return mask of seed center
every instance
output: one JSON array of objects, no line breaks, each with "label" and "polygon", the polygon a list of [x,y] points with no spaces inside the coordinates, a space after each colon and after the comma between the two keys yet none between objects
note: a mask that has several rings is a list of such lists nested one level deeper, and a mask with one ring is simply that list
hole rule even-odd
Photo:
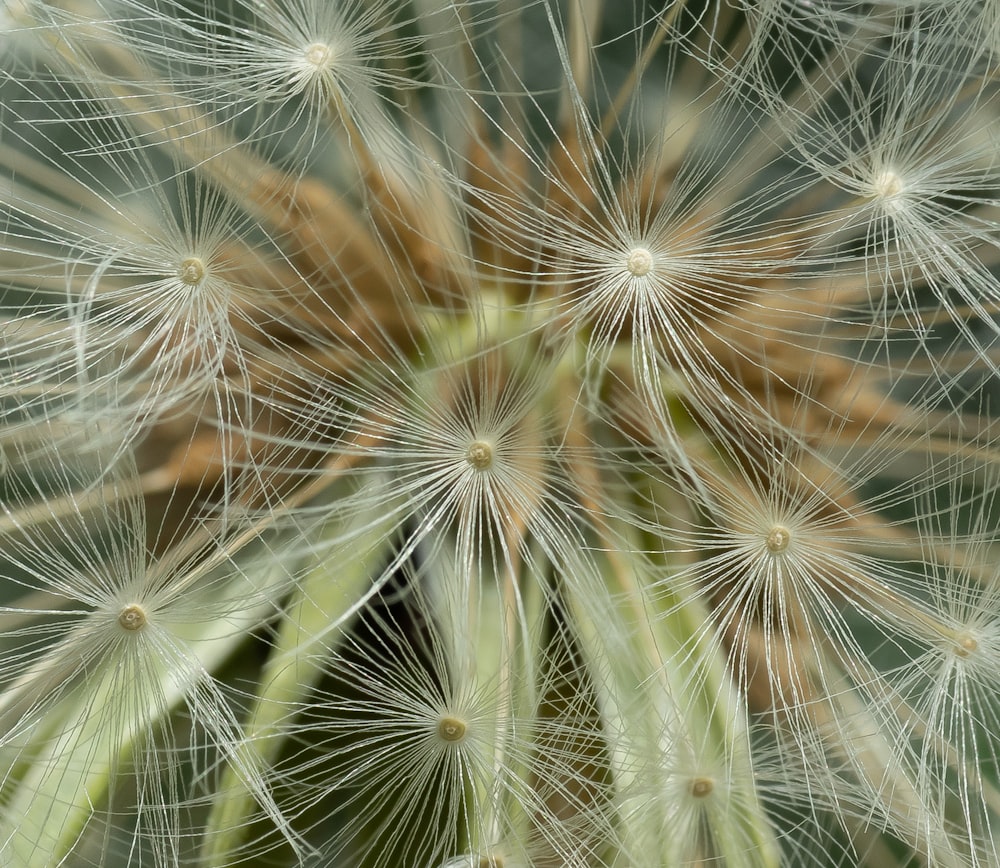
[{"label": "seed center", "polygon": [[978,650],[978,643],[977,639],[968,633],[964,633],[957,637],[957,642],[954,648],[954,652],[958,657],[967,658]]},{"label": "seed center", "polygon": [[196,286],[202,281],[205,275],[205,266],[201,259],[194,257],[190,257],[183,260],[179,265],[177,275],[180,281],[184,284],[190,286]]},{"label": "seed center", "polygon": [[125,630],[131,632],[135,632],[144,627],[147,622],[147,617],[143,608],[140,605],[132,603],[122,608],[118,616],[118,624]]},{"label": "seed center", "polygon": [[781,525],[775,525],[768,533],[765,540],[766,547],[770,553],[775,554],[786,551],[790,543],[791,537],[790,531],[785,527]]},{"label": "seed center", "polygon": [[636,247],[630,251],[627,257],[625,265],[628,272],[637,277],[641,277],[646,275],[652,270],[654,262],[652,253],[646,247]]},{"label": "seed center", "polygon": [[330,67],[333,57],[333,51],[330,45],[320,42],[316,42],[306,47],[303,53],[303,60],[309,65],[317,69],[325,69]]},{"label": "seed center", "polygon": [[690,783],[690,793],[692,797],[700,799],[708,796],[714,791],[714,782],[711,778],[703,777],[695,777]]},{"label": "seed center", "polygon": [[891,210],[897,210],[901,205],[900,197],[905,191],[905,183],[903,177],[892,169],[887,169],[879,174],[875,179],[873,185],[873,191],[875,196],[882,201],[883,206]]},{"label": "seed center", "polygon": [[468,448],[466,454],[466,459],[473,468],[480,471],[488,469],[492,466],[494,458],[494,453],[493,446],[488,442],[481,440],[476,440],[471,443]]},{"label": "seed center", "polygon": [[444,715],[438,722],[437,727],[438,736],[443,740],[450,743],[455,743],[461,741],[465,736],[467,730],[467,726],[465,722],[459,718],[448,715]]}]

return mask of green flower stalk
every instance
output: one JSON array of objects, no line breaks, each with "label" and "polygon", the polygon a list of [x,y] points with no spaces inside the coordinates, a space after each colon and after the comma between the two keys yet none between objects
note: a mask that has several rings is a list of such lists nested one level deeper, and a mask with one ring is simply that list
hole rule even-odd
[{"label": "green flower stalk", "polygon": [[0,21],[0,865],[302,868],[886,868],[1000,868],[1000,509],[1000,451],[993,415],[1000,365],[1000,145],[997,84],[1000,8],[993,0],[686,2],[363,0],[6,0]]}]

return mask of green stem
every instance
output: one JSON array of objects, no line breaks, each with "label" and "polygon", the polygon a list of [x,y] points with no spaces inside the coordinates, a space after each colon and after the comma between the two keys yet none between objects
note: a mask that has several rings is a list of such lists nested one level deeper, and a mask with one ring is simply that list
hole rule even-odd
[{"label": "green stem", "polygon": [[[390,558],[396,521],[378,517],[374,509],[357,513],[348,528],[340,524],[322,528],[320,534],[348,540],[343,554],[338,547],[313,557],[288,602],[269,657],[259,679],[260,688],[245,726],[245,735],[260,768],[272,766],[286,742],[288,730],[281,725],[293,711],[301,707],[321,677],[331,650],[344,634],[339,628],[353,617],[374,589],[379,568]],[[207,824],[200,865],[224,865],[242,845],[248,825],[258,810],[254,794],[241,784],[239,773],[228,767],[217,792],[226,795],[214,800]]]},{"label": "green stem", "polygon": [[[566,583],[565,593],[585,661],[593,673],[593,685],[609,742],[609,755],[617,792],[627,801],[635,798],[648,804],[655,798],[649,787],[660,787],[660,811],[622,809],[618,818],[625,854],[646,853],[654,845],[660,854],[655,863],[672,866],[690,858],[677,830],[664,821],[663,813],[699,812],[692,803],[698,782],[709,795],[714,784],[697,778],[700,759],[724,775],[721,811],[705,798],[696,843],[704,843],[703,833],[708,831],[712,858],[732,868],[779,868],[780,852],[771,826],[757,796],[745,715],[727,672],[721,648],[704,632],[710,616],[701,601],[664,591],[652,605],[646,592],[649,564],[623,552],[644,550],[624,527],[615,528],[622,545],[605,549],[602,574]],[[669,800],[684,800],[676,809],[661,807]]]}]

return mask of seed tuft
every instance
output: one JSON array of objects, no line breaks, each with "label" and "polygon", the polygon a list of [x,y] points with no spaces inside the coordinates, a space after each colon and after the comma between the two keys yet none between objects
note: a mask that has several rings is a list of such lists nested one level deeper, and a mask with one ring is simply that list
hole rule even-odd
[{"label": "seed tuft", "polygon": [[905,191],[905,182],[901,175],[894,170],[888,169],[880,173],[875,179],[873,185],[873,193],[875,197],[881,200],[883,207],[891,211],[899,210],[901,203],[901,198]]}]

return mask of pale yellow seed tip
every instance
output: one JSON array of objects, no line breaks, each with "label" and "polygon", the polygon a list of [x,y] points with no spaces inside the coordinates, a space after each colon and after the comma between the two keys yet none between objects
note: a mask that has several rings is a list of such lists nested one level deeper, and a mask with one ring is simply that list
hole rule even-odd
[{"label": "pale yellow seed tip", "polygon": [[714,791],[714,782],[711,778],[703,777],[697,777],[692,780],[690,784],[690,793],[692,797],[700,799],[708,796]]},{"label": "pale yellow seed tip", "polygon": [[303,53],[303,58],[305,63],[317,69],[323,69],[328,68],[331,64],[333,56],[332,47],[325,43],[317,42],[306,47]]},{"label": "pale yellow seed tip", "polygon": [[958,656],[964,658],[969,656],[978,650],[978,641],[972,636],[968,634],[963,634],[957,637],[957,642],[954,649],[954,653]]},{"label": "pale yellow seed tip", "polygon": [[900,204],[899,198],[906,188],[903,178],[893,170],[889,169],[882,172],[873,180],[873,195],[882,201],[883,206],[893,210]]},{"label": "pale yellow seed tip", "polygon": [[625,265],[628,272],[637,277],[641,277],[646,275],[652,270],[654,262],[652,253],[647,249],[643,247],[636,247],[629,252]]},{"label": "pale yellow seed tip", "polygon": [[787,528],[781,525],[775,525],[768,533],[765,540],[766,547],[770,553],[775,554],[783,552],[788,548],[791,538],[791,533]]},{"label": "pale yellow seed tip", "polygon": [[181,262],[179,266],[177,275],[181,282],[190,286],[194,286],[200,283],[203,279],[205,275],[205,266],[201,259],[194,257],[189,257]]},{"label": "pale yellow seed tip", "polygon": [[503,868],[504,864],[503,858],[495,855],[481,857],[478,862],[477,868]]},{"label": "pale yellow seed tip", "polygon": [[466,723],[462,720],[458,718],[450,716],[443,716],[439,721],[437,727],[437,732],[440,738],[445,741],[454,743],[462,740],[465,736],[467,729]]},{"label": "pale yellow seed tip", "polygon": [[492,445],[486,441],[476,440],[469,445],[466,454],[466,459],[471,466],[477,470],[485,470],[490,468],[493,464],[494,452]]},{"label": "pale yellow seed tip", "polygon": [[125,630],[131,632],[135,632],[144,627],[147,622],[147,617],[143,608],[137,604],[129,604],[120,611],[118,617],[118,624]]}]

